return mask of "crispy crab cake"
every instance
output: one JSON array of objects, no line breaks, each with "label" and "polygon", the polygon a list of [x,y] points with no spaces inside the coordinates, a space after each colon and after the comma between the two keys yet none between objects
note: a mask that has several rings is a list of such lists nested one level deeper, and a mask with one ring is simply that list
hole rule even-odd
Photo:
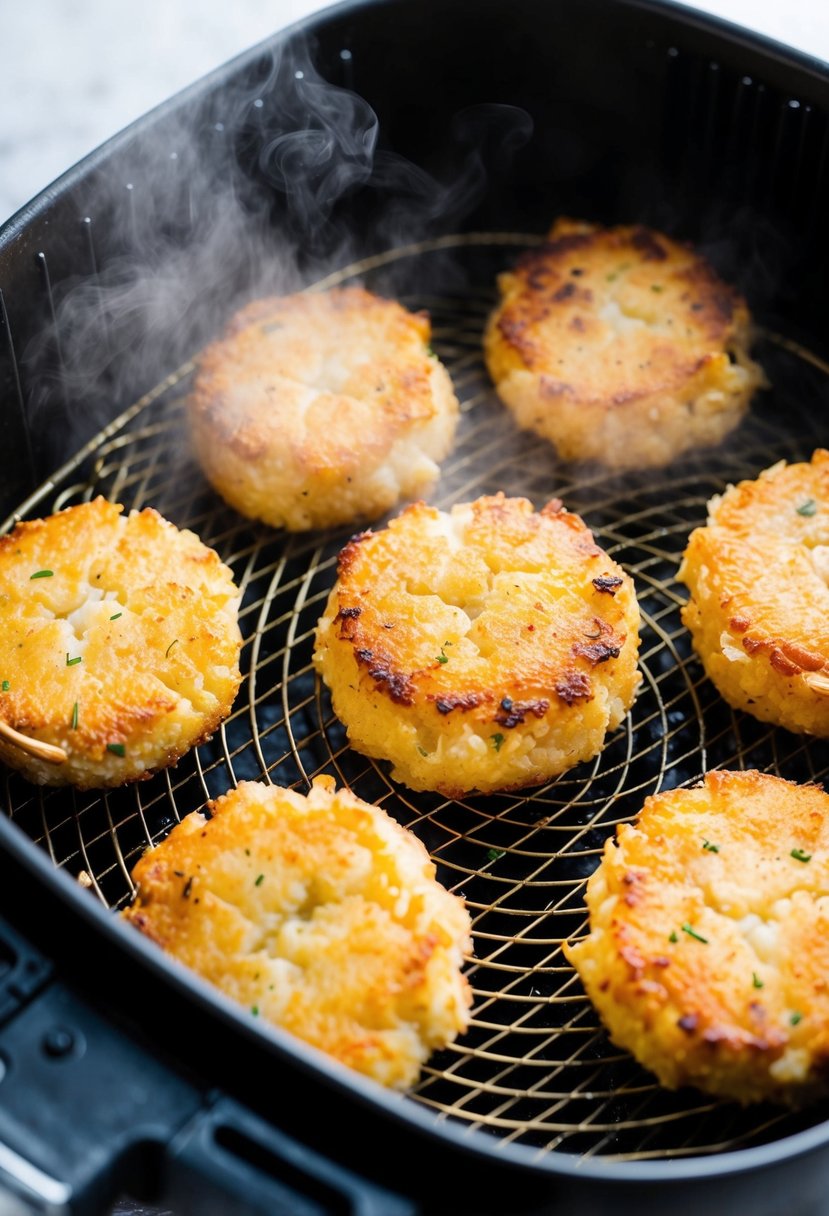
[{"label": "crispy crab cake", "polygon": [[554,224],[546,243],[525,254],[514,270],[499,276],[500,302],[488,321],[484,341],[485,359],[499,396],[521,426],[549,440],[564,460],[593,461],[618,469],[665,465],[687,449],[718,444],[741,420],[755,391],[766,382],[760,367],[749,357],[750,317],[746,302],[689,246],[642,226],[608,227],[561,219]]},{"label": "crispy crab cake", "polygon": [[756,480],[745,480],[709,502],[708,523],[692,532],[677,576],[691,592],[681,615],[708,676],[729,705],[797,733],[829,738],[829,451],[817,450],[809,463],[779,463],[761,473]]},{"label": "crispy crab cake", "polygon": [[766,1100],[796,1106],[826,1093],[829,1059],[829,796],[817,786],[800,786],[763,773],[715,771],[696,788],[671,790],[648,798],[635,825],[621,825],[587,884],[589,935],[564,947],[613,1042],[630,1052],[668,1088],[691,1086],[744,1104]]},{"label": "crispy crab cake", "polygon": [[601,752],[607,733],[618,726],[632,704],[640,678],[637,667],[639,612],[632,579],[597,545],[584,521],[554,500],[537,513],[528,500],[499,494],[456,506],[448,514],[421,503],[410,506],[384,529],[356,536],[341,552],[337,579],[317,629],[314,660],[353,748],[374,758],[392,761],[394,778],[417,790],[438,790],[452,797],[474,789],[487,793],[538,784]]},{"label": "crispy crab cake", "polygon": [[179,529],[150,508],[123,515],[121,506],[99,498],[41,519],[22,522],[0,540],[0,606],[4,620],[0,636],[0,758],[35,783],[90,788],[118,786],[174,764],[188,750],[211,735],[229,712],[240,683],[239,593],[229,569],[193,532]]},{"label": "crispy crab cake", "polygon": [[470,918],[462,900],[437,883],[434,866],[420,840],[385,813],[343,789],[335,791],[333,778],[317,778],[306,797],[287,789],[246,781],[210,805],[211,818],[191,812],[159,846],[145,853],[132,872],[138,891],[124,917],[167,951],[255,1014],[275,1023],[352,1068],[399,1090],[413,1084],[430,1053],[449,1044],[467,1028],[472,996],[461,966],[471,947]]},{"label": "crispy crab cake", "polygon": [[257,301],[238,312],[223,335],[200,355],[188,410],[193,443],[205,475],[224,500],[244,515],[294,532],[377,518],[400,502],[426,494],[439,474],[439,463],[452,448],[460,409],[448,372],[430,350],[431,325],[426,313],[412,313],[401,305],[355,286]]}]

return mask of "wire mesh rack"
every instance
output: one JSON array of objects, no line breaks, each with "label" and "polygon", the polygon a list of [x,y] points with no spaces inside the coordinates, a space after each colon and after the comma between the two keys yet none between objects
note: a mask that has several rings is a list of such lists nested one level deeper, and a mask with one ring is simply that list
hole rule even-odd
[{"label": "wire mesh rack", "polygon": [[188,364],[123,413],[22,505],[17,515],[31,518],[101,494],[129,509],[152,505],[179,526],[193,529],[231,567],[242,592],[243,683],[231,714],[216,735],[166,771],[131,786],[87,793],[33,787],[12,772],[4,775],[4,811],[42,848],[113,910],[127,905],[133,894],[131,867],[182,818],[242,780],[259,779],[305,790],[313,777],[324,772],[385,809],[424,841],[446,886],[464,897],[473,918],[474,951],[466,970],[474,994],[472,1025],[453,1046],[433,1056],[409,1097],[442,1119],[492,1135],[495,1146],[519,1142],[541,1156],[555,1150],[625,1161],[706,1154],[767,1142],[821,1120],[824,1108],[789,1114],[767,1105],[744,1109],[685,1090],[671,1094],[607,1039],[560,945],[585,931],[584,886],[616,824],[633,819],[650,793],[695,782],[710,768],[758,768],[794,781],[824,781],[829,759],[819,742],[782,732],[729,709],[704,677],[679,616],[685,596],[675,577],[690,530],[704,521],[709,497],[781,459],[808,459],[820,440],[829,400],[829,368],[791,341],[765,333],[755,349],[772,382],[734,436],[717,450],[694,454],[665,470],[619,476],[593,466],[563,465],[544,441],[518,430],[495,396],[481,357],[482,328],[495,299],[494,275],[533,239],[519,234],[473,234],[393,251],[342,270],[317,287],[355,280],[432,315],[434,349],[451,373],[463,409],[458,439],[430,501],[443,508],[500,490],[542,504],[555,496],[586,519],[601,546],[633,576],[642,614],[640,666],[644,679],[633,709],[596,758],[531,791],[454,799],[409,791],[390,780],[386,766],[352,752],[312,667],[313,636],[350,531],[286,535],[243,519],[219,502],[189,454],[184,407],[192,365]]}]

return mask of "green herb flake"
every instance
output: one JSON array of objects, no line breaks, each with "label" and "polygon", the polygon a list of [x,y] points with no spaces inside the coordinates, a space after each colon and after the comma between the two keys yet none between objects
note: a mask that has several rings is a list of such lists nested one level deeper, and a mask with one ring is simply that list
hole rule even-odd
[{"label": "green herb flake", "polygon": [[496,861],[505,855],[505,851],[492,848],[487,851],[487,859],[491,861]]},{"label": "green herb flake", "polygon": [[252,1016],[257,1017],[259,1016],[259,1008],[256,1004],[251,1007],[251,1012]]},{"label": "green herb flake", "polygon": [[496,753],[499,752],[505,740],[504,735],[499,732],[490,736],[491,743]]},{"label": "green herb flake", "polygon": [[263,883],[265,875],[261,872],[257,877],[254,884],[257,888]]},{"label": "green herb flake", "polygon": [[168,657],[172,649],[177,643],[179,639],[174,639],[170,644],[165,652],[165,658]]},{"label": "green herb flake", "polygon": [[664,289],[663,285],[659,284],[651,284],[651,291],[657,293],[661,293]]},{"label": "green herb flake", "polygon": [[82,656],[77,656],[71,659],[68,652],[66,652],[66,666],[73,666],[78,664],[82,662]]},{"label": "green herb flake", "polygon": [[719,853],[719,846],[712,843],[706,839],[704,839],[702,845],[703,850],[715,853]]},{"label": "green herb flake", "polygon": [[805,501],[799,506],[796,509],[797,514],[803,517],[811,517],[815,515],[817,511],[817,502],[813,499],[810,498]]},{"label": "green herb flake", "polygon": [[795,848],[790,851],[790,856],[796,860],[803,863],[808,863],[811,859],[811,854],[806,852],[799,848]]},{"label": "green herb flake", "polygon": [[439,655],[435,657],[435,661],[441,664],[446,664],[449,660],[445,653],[446,647],[451,646],[453,642],[449,641],[445,641],[442,647]]},{"label": "green herb flake", "polygon": [[53,570],[44,569],[36,572],[30,575],[30,580],[44,578],[53,577]]},{"label": "green herb flake", "polygon": [[10,687],[10,681],[6,679],[2,681],[2,691],[4,692],[9,691]]},{"label": "green herb flake", "polygon": [[682,931],[696,940],[704,944],[708,944],[708,939],[697,932],[691,925],[686,923],[681,926]]},{"label": "green herb flake", "polygon": [[75,701],[73,706],[71,718],[71,730],[77,730],[78,726],[79,710],[79,705],[78,701]]},{"label": "green herb flake", "polygon": [[121,743],[108,743],[106,746],[106,750],[120,757],[124,757],[126,752],[125,744]]},{"label": "green herb flake", "polygon": [[417,749],[420,755],[425,758],[429,756],[429,752],[418,744]]},{"label": "green herb flake", "polygon": [[123,613],[119,611],[111,616],[109,617],[110,621],[116,620],[120,618],[123,614]]},{"label": "green herb flake", "polygon": [[756,972],[752,972],[752,984],[753,988],[757,989],[761,989],[764,987],[764,983],[762,979],[758,976]]},{"label": "green herb flake", "polygon": [[803,1014],[795,1010],[790,1016],[789,1020],[791,1025],[795,1026],[800,1023],[803,1017]]},{"label": "green herb flake", "polygon": [[679,939],[676,931],[672,931],[668,938],[669,942],[673,943],[677,943]]}]

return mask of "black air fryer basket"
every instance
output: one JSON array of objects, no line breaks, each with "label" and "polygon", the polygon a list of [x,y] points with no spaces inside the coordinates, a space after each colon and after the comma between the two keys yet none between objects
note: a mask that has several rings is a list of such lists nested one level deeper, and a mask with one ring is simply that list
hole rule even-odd
[{"label": "black air fryer basket", "polygon": [[[829,439],[829,359],[826,300],[829,277],[829,72],[825,65],[684,9],[645,0],[380,0],[337,7],[255,49],[140,121],[71,171],[0,230],[0,518],[36,517],[101,493],[129,508],[151,505],[216,548],[243,587],[243,685],[229,720],[213,739],[152,780],[102,794],[39,789],[4,771],[0,839],[0,1211],[101,1213],[124,1191],[190,1213],[510,1213],[816,1213],[829,1210],[829,1110],[820,1104],[797,1113],[714,1101],[694,1091],[667,1092],[607,1039],[559,947],[585,929],[584,884],[608,836],[657,790],[695,783],[710,768],[758,768],[797,781],[826,782],[827,748],[731,712],[704,678],[680,621],[679,558],[711,495],[781,459],[805,459]],[[499,490],[543,503],[555,495],[584,516],[602,545],[633,574],[643,613],[642,690],[631,714],[595,761],[527,793],[449,800],[396,786],[386,768],[352,752],[311,667],[312,636],[349,531],[286,535],[239,518],[208,488],[190,453],[182,411],[196,354],[240,304],[259,294],[353,281],[431,312],[435,350],[450,370],[464,411],[458,441],[431,499],[442,507]],[[464,895],[474,921],[473,1023],[456,1044],[432,1057],[409,1095],[391,1095],[252,1017],[176,966],[114,914],[132,898],[131,867],[184,816],[244,778],[306,788],[322,772],[386,809],[427,844],[444,885]],[[696,244],[748,297],[760,331],[755,351],[771,381],[731,440],[660,471],[621,476],[559,461],[546,443],[519,432],[495,398],[481,361],[481,328],[495,298],[495,279],[561,215],[654,226]]]}]

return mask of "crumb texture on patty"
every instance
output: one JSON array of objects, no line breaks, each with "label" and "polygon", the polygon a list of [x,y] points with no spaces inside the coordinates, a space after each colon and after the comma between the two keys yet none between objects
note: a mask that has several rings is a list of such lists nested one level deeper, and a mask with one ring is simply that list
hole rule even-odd
[{"label": "crumb texture on patty", "polygon": [[749,355],[751,322],[747,303],[737,291],[722,281],[708,262],[688,245],[642,226],[607,227],[561,218],[552,227],[547,242],[525,254],[514,269],[499,276],[500,301],[488,320],[484,338],[485,359],[499,396],[521,426],[549,440],[564,460],[595,461],[616,469],[666,465],[690,447],[717,445],[741,420],[755,391],[766,382],[762,370]]},{"label": "crumb texture on patty", "polygon": [[121,506],[99,498],[41,519],[22,522],[0,540],[0,719],[28,738],[64,750],[65,761],[55,764],[35,756],[0,735],[0,758],[35,783],[90,788],[116,786],[169,766],[216,729],[229,712],[240,683],[239,593],[228,566],[191,531],[178,529],[151,508],[123,515]]},{"label": "crumb texture on patty", "polygon": [[413,313],[398,303],[354,286],[255,301],[234,316],[223,335],[200,355],[188,412],[194,447],[206,477],[227,503],[246,516],[295,531],[374,519],[401,502],[427,494],[439,474],[439,463],[452,448],[460,410],[449,374],[430,349],[431,324],[425,312]]},{"label": "crumb texture on patty", "polygon": [[824,1095],[829,1077],[829,796],[816,785],[800,786],[758,771],[713,771],[696,788],[671,790],[648,798],[635,825],[621,825],[587,884],[589,934],[564,948],[615,1044],[629,1051],[667,1087],[691,1086],[742,1103],[765,1101],[798,1105]]},{"label": "crumb texture on patty", "polygon": [[829,451],[817,450],[809,462],[775,464],[753,480],[743,481],[710,501],[707,523],[692,532],[677,576],[691,592],[681,616],[709,678],[731,706],[797,733],[829,738]]},{"label": "crumb texture on patty", "polygon": [[488,792],[535,785],[601,752],[607,732],[617,728],[632,705],[638,684],[639,611],[632,580],[598,545],[583,520],[554,500],[537,513],[528,500],[498,494],[455,506],[447,513],[421,503],[410,506],[383,529],[358,535],[341,552],[337,579],[317,629],[314,660],[354,749],[393,764],[392,776],[414,789],[436,789],[451,796],[475,789]]},{"label": "crumb texture on patty", "polygon": [[123,916],[167,951],[257,1016],[277,1024],[346,1065],[397,1090],[413,1084],[430,1052],[447,1045],[469,1025],[470,989],[460,968],[471,947],[470,919],[462,901],[436,882],[435,868],[420,840],[385,813],[321,776],[307,794],[247,781],[210,804],[211,817],[192,812],[155,848],[145,853],[132,872],[138,892]]}]

